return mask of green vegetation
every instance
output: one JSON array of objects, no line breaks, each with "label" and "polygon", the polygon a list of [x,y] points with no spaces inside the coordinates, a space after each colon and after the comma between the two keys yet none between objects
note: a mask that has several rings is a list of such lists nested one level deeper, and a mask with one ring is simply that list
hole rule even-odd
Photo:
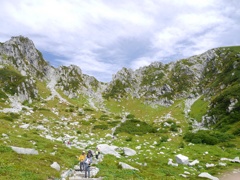
[{"label": "green vegetation", "polygon": [[128,120],[121,124],[121,126],[116,129],[115,134],[116,136],[116,134],[125,132],[129,134],[133,134],[142,135],[148,133],[153,133],[157,132],[156,128],[153,127],[145,122],[135,119],[130,119],[132,120]]},{"label": "green vegetation", "polygon": [[123,83],[119,80],[116,80],[114,85],[112,86],[110,91],[109,92],[104,94],[104,98],[109,99],[109,98],[113,98],[124,97],[126,93],[125,90],[126,87],[129,87],[130,84],[128,83]]},{"label": "green vegetation", "polygon": [[208,109],[209,103],[208,101],[204,100],[204,96],[201,97],[196,101],[194,103],[191,107],[191,110],[189,114],[190,117],[195,119],[199,122],[203,121],[202,120],[202,116],[206,115]]},{"label": "green vegetation", "polygon": [[5,67],[7,68],[0,68],[0,84],[3,89],[5,92],[10,94],[13,95],[17,92],[17,87],[22,83],[25,81],[26,77],[23,77],[21,74],[9,67]]},{"label": "green vegetation", "polygon": [[238,123],[240,120],[240,101],[239,101],[234,104],[234,108],[230,111],[227,111],[228,108],[231,103],[231,100],[239,99],[237,98],[240,97],[240,93],[239,88],[240,90],[240,85],[238,84],[237,84],[230,87],[220,93],[219,95],[215,97],[212,102],[212,106],[210,108],[209,115],[213,116],[214,114],[218,122],[214,125],[216,129],[217,128],[221,129],[225,128],[225,126],[229,125],[233,125],[234,127],[234,123]]},{"label": "green vegetation", "polygon": [[201,130],[194,133],[190,132],[186,133],[184,137],[183,137],[187,142],[191,142],[195,144],[201,144],[214,145],[219,143],[226,142],[233,138],[233,135],[232,135],[225,133],[218,132],[212,131],[205,131]]},{"label": "green vegetation", "polygon": [[6,113],[8,114],[0,115],[0,121],[2,119],[13,122],[13,121],[18,119],[20,116],[19,114],[13,113]]},{"label": "green vegetation", "polygon": [[107,130],[109,127],[106,125],[102,125],[104,124],[100,125],[96,125],[92,128],[95,129]]},{"label": "green vegetation", "polygon": [[[4,66],[0,70],[0,105],[2,109],[13,107],[7,96],[16,94],[23,83],[29,93],[33,95],[32,90],[36,91],[39,97],[22,103],[23,109],[17,113],[8,113],[0,112],[0,176],[2,180],[13,179],[58,179],[63,172],[78,164],[77,156],[84,150],[95,149],[99,143],[104,143],[119,147],[117,151],[121,154],[121,159],[111,155],[104,155],[103,161],[95,165],[101,170],[96,176],[106,179],[142,179],[146,180],[157,179],[186,179],[180,175],[187,171],[191,172],[187,179],[199,179],[198,174],[203,171],[218,177],[226,171],[239,168],[239,164],[226,161],[227,167],[219,166],[220,159],[224,157],[232,159],[239,156],[240,140],[240,99],[240,65],[240,60],[236,52],[240,51],[240,47],[230,47],[215,50],[218,56],[209,60],[199,83],[195,85],[196,77],[192,72],[193,64],[188,59],[184,59],[171,66],[159,64],[150,66],[142,69],[143,73],[141,84],[144,88],[139,90],[141,95],[138,99],[127,93],[136,80],[129,80],[127,75],[124,81],[117,80],[112,82],[110,86],[104,93],[105,98],[103,102],[96,102],[93,97],[94,107],[89,101],[87,95],[79,94],[74,98],[69,98],[64,91],[75,92],[81,91],[81,86],[85,86],[82,78],[73,67],[70,72],[68,67],[62,67],[63,76],[68,75],[68,79],[60,78],[57,85],[57,91],[64,101],[57,96],[53,97],[46,81],[38,78],[43,76],[44,72],[37,72],[42,76],[32,77],[35,84],[29,84],[29,76],[22,76],[12,65]],[[200,163],[193,167],[181,165],[175,167],[168,165],[169,159],[173,159],[174,163],[176,154],[182,154],[189,157],[190,161],[198,159]],[[209,130],[192,132],[191,120],[195,118],[199,123],[205,115],[210,119]],[[198,94],[202,96],[191,106],[191,110],[185,118],[185,99],[191,94]],[[39,155],[28,155],[18,154],[12,150],[11,146],[32,148],[38,151]],[[149,104],[145,101],[157,100],[165,97],[174,101],[172,105],[167,107]],[[133,156],[125,156],[121,147],[130,147],[138,152]],[[138,169],[139,171],[122,169],[118,162],[124,162]],[[16,66],[16,58],[1,54],[2,60],[9,61]],[[158,89],[162,88],[166,83],[174,90],[157,94]],[[54,162],[58,162],[61,167],[60,173],[49,166]],[[99,81],[92,79],[90,83],[93,91],[97,90]],[[39,52],[41,68],[49,64],[42,59],[42,54]],[[68,140],[78,146],[67,147],[63,142]],[[212,163],[216,166],[210,168],[206,168],[206,163]],[[20,126],[29,125],[26,129]],[[23,62],[27,63],[25,57],[23,57]],[[115,137],[111,137],[113,132]],[[143,90],[146,86],[147,91]],[[20,40],[24,42],[25,38]]]}]

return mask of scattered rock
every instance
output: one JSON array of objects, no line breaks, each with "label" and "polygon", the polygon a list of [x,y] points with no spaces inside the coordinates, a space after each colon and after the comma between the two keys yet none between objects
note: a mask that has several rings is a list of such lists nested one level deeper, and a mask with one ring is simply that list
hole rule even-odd
[{"label": "scattered rock", "polygon": [[213,176],[206,172],[204,172],[200,174],[199,173],[198,177],[209,178],[207,179],[216,180],[220,180],[218,178]]},{"label": "scattered rock", "polygon": [[31,125],[29,124],[25,124],[18,127],[25,129],[26,129]]},{"label": "scattered rock", "polygon": [[26,154],[37,155],[38,153],[38,151],[34,149],[27,148],[23,148],[19,147],[11,146],[12,150],[18,153],[19,154]]},{"label": "scattered rock", "polygon": [[175,156],[176,158],[176,160],[178,164],[182,164],[186,165],[190,162],[189,161],[188,157],[185,156],[181,154],[179,154]]},{"label": "scattered rock", "polygon": [[116,150],[118,147],[114,146],[110,146],[107,144],[100,144],[96,146],[98,147],[98,148],[102,154],[110,154],[116,156],[118,158],[122,157],[120,155]]},{"label": "scattered rock", "polygon": [[136,153],[136,151],[132,149],[125,147],[123,149],[125,155],[128,156],[134,156]]},{"label": "scattered rock", "polygon": [[60,166],[57,162],[53,162],[55,163],[51,164],[51,167],[57,170],[58,171],[60,171]]},{"label": "scattered rock", "polygon": [[121,162],[119,162],[119,165],[122,166],[123,169],[128,169],[140,171],[138,169],[131,166],[125,163]]},{"label": "scattered rock", "polygon": [[193,166],[199,163],[199,161],[197,160],[195,160],[188,164],[189,166]]},{"label": "scattered rock", "polygon": [[216,166],[213,164],[208,164],[207,162],[206,166],[207,168],[212,167]]},{"label": "scattered rock", "polygon": [[178,166],[178,164],[176,163],[171,162],[174,160],[170,159],[169,158],[168,165],[174,166]]}]

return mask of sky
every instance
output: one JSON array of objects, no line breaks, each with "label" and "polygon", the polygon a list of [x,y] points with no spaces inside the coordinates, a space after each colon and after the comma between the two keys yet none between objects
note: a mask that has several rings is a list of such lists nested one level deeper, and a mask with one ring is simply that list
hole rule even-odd
[{"label": "sky", "polygon": [[208,50],[216,47],[240,45],[240,0],[19,0],[0,0],[0,42],[4,42],[8,40],[13,36],[17,36],[21,35],[27,37],[33,41],[37,49],[41,51],[45,60],[49,62],[54,67],[74,65],[79,66],[83,73],[94,77],[98,80],[104,82],[110,82],[113,75],[124,67],[135,70],[141,67],[146,66],[154,62],[168,63],[174,61],[203,53]]}]

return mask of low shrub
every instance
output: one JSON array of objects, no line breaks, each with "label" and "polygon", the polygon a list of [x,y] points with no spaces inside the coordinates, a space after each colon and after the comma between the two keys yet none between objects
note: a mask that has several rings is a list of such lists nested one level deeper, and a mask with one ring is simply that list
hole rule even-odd
[{"label": "low shrub", "polygon": [[236,129],[233,131],[233,135],[238,136],[240,136],[240,129]]},{"label": "low shrub", "polygon": [[10,147],[2,145],[0,145],[0,151],[1,153],[8,152],[12,152],[12,149]]},{"label": "low shrub", "polygon": [[79,130],[76,131],[77,134],[81,134],[81,131]]},{"label": "low shrub", "polygon": [[125,132],[125,133],[141,135],[148,133],[156,133],[157,131],[158,130],[154,127],[153,127],[145,122],[135,119],[130,119],[132,120],[128,120],[121,124],[121,126],[117,128],[114,134],[116,135],[116,134],[120,133]]},{"label": "low shrub", "polygon": [[230,139],[234,138],[234,136],[226,133],[217,132],[215,131],[206,131],[200,130],[195,133],[191,132],[186,133],[183,138],[188,142],[190,142],[196,144],[204,144],[213,145],[217,144],[221,142],[225,142],[229,140]]},{"label": "low shrub", "polygon": [[136,117],[132,114],[129,114],[125,117],[128,119],[134,119]]},{"label": "low shrub", "polygon": [[2,119],[12,122],[16,119],[18,119],[20,115],[15,113],[8,113],[8,114],[1,116],[0,119]]},{"label": "low shrub", "polygon": [[85,111],[89,111],[90,112],[95,111],[93,109],[87,108],[82,109]]},{"label": "low shrub", "polygon": [[106,125],[96,125],[92,128],[95,130],[96,129],[107,130],[108,128],[108,126]]},{"label": "low shrub", "polygon": [[99,119],[102,120],[108,120],[109,119],[108,115],[101,115]]},{"label": "low shrub", "polygon": [[165,135],[161,137],[160,142],[167,142],[168,138],[168,137],[169,136]]},{"label": "low shrub", "polygon": [[115,126],[120,123],[120,121],[108,121],[110,122],[106,122],[112,127],[116,127]]},{"label": "low shrub", "polygon": [[128,142],[132,141],[132,137],[127,137],[125,140]]}]

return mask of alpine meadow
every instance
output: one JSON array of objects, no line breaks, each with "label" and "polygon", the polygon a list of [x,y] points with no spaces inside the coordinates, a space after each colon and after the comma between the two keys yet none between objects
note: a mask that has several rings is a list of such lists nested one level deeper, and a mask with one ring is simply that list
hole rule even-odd
[{"label": "alpine meadow", "polygon": [[84,179],[78,170],[79,166],[78,157],[82,151],[95,150],[97,146],[101,153],[99,159],[94,158],[91,168],[91,179],[118,180],[161,180],[206,179],[226,179],[230,176],[236,175],[240,178],[240,50],[240,46],[214,48],[209,50],[205,53],[165,64],[156,62],[136,70],[124,68],[114,74],[112,80],[108,83],[100,82],[94,77],[82,73],[80,67],[74,65],[54,67],[44,59],[41,52],[35,48],[34,44],[28,37],[18,36],[0,44],[0,150],[1,154],[0,163],[0,180],[14,179],[21,180],[32,180],[61,179],[71,180]]}]

